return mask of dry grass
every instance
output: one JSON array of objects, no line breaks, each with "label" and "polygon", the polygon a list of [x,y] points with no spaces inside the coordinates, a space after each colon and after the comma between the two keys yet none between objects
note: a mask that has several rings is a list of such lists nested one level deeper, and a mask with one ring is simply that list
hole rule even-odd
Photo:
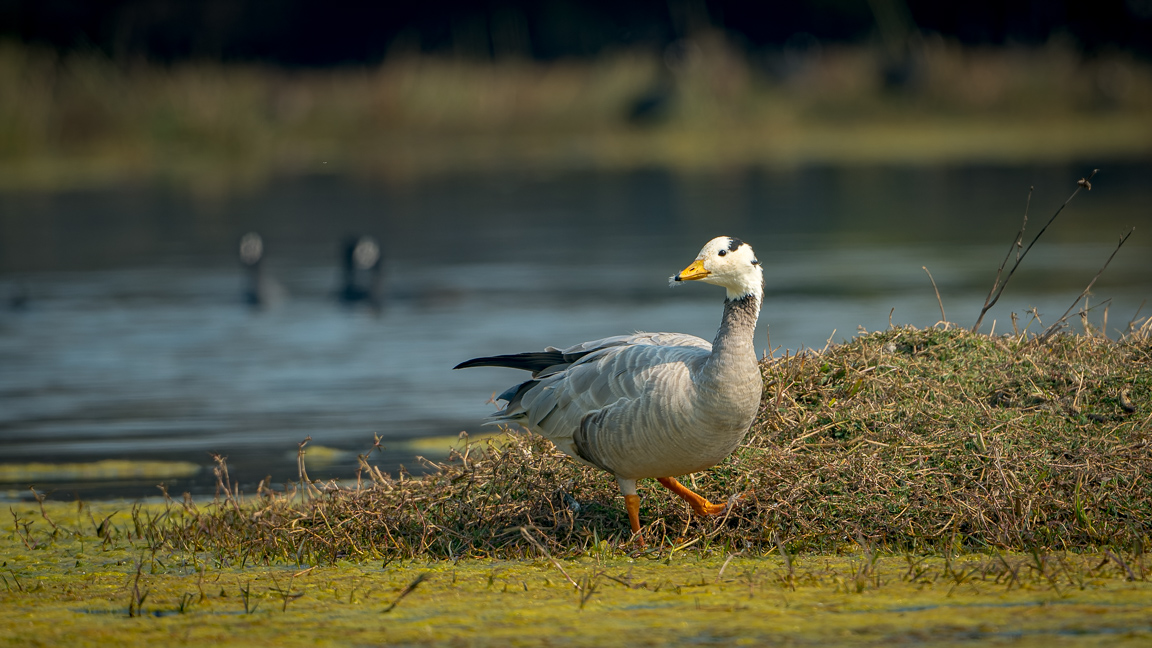
[{"label": "dry grass", "polygon": [[[643,489],[641,515],[651,551],[690,546],[763,554],[778,551],[837,550],[849,544],[894,551],[1117,549],[1141,555],[1152,530],[1151,452],[1152,321],[1145,320],[1120,339],[1064,333],[1043,340],[1025,333],[992,337],[943,324],[922,331],[908,326],[860,335],[846,344],[762,362],[766,384],[762,411],[744,446],[718,467],[695,476],[697,489],[715,501],[740,492],[744,499],[722,519],[693,517],[682,502],[656,486]],[[174,549],[209,553],[222,563],[271,562],[327,563],[345,559],[512,557],[545,553],[569,557],[630,543],[627,522],[614,480],[599,471],[579,466],[536,436],[515,434],[507,445],[467,446],[424,478],[385,475],[365,463],[363,487],[277,494],[266,490],[247,503],[229,494],[203,509],[187,501],[164,531],[163,543]],[[228,489],[226,468],[221,466],[222,487]]]},{"label": "dry grass", "polygon": [[761,461],[776,466],[755,487],[773,494],[757,515],[805,545],[855,533],[880,544],[899,547],[961,543],[973,547],[1085,549],[1144,535],[1152,518],[1148,489],[1140,475],[1148,469],[1149,416],[1132,402],[1147,403],[1152,391],[1152,349],[1146,335],[1115,342],[1099,337],[1062,335],[1039,344],[1022,336],[988,337],[953,328],[906,329],[870,334],[819,356],[791,358],[777,363],[776,392],[758,429]]}]

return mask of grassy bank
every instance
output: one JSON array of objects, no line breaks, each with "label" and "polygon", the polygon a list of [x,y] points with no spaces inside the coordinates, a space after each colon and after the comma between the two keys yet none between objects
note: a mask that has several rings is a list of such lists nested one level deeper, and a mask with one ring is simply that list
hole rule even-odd
[{"label": "grassy bank", "polygon": [[[653,51],[621,51],[593,61],[564,61],[546,64],[515,60],[488,62],[397,55],[374,67],[292,71],[263,66],[183,63],[166,66],[144,61],[112,61],[96,53],[61,55],[10,42],[0,44],[0,189],[54,188],[154,179],[208,191],[257,182],[271,174],[347,172],[397,181],[427,174],[484,169],[626,169],[652,165],[695,170],[762,164],[988,161],[1028,162],[1083,158],[1147,157],[1152,151],[1152,65],[1119,52],[1086,57],[1059,42],[1040,49],[969,49],[941,39],[926,39],[916,51],[908,83],[893,88],[884,84],[884,57],[871,47],[829,47],[751,55],[716,34],[700,34],[671,73]],[[655,117],[630,119],[645,96],[664,99]]]},{"label": "grassy bank", "polygon": [[[659,487],[643,487],[641,511],[645,535],[660,548],[682,545],[764,554],[776,551],[835,551],[848,544],[891,552],[1099,550],[1143,550],[1152,531],[1152,456],[1148,451],[1152,389],[1152,326],[1146,322],[1118,341],[1094,335],[1058,335],[1042,340],[1023,332],[996,337],[943,326],[922,330],[901,327],[864,335],[821,352],[764,360],[764,408],[744,445],[719,467],[693,476],[696,489],[715,501],[740,493],[742,502],[720,520],[692,517],[682,502]],[[175,509],[185,522],[165,529],[161,543],[178,550],[211,553],[220,563],[277,562],[331,563],[340,559],[515,558],[534,555],[543,548],[557,556],[583,555],[603,540],[634,549],[614,479],[579,466],[536,437],[513,435],[503,445],[469,445],[427,478],[394,477],[366,469],[361,477],[370,488],[287,493],[264,492],[246,506],[230,498],[204,510],[190,503]]]}]

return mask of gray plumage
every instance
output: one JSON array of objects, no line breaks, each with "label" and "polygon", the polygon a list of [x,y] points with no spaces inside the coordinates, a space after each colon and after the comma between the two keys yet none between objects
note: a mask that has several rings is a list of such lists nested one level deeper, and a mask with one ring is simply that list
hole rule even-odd
[{"label": "gray plumage", "polygon": [[673,278],[677,281],[698,279],[728,288],[721,325],[713,342],[681,333],[639,333],[600,339],[561,349],[552,347],[540,352],[479,358],[462,363],[457,368],[484,366],[510,367],[531,371],[533,378],[510,388],[499,397],[508,404],[486,420],[490,423],[516,423],[551,440],[564,453],[616,476],[625,495],[635,495],[635,479],[664,478],[696,472],[719,463],[739,445],[758,412],[763,383],[752,339],[762,300],[762,271],[750,247],[737,239],[722,236],[708,243],[694,264]]}]

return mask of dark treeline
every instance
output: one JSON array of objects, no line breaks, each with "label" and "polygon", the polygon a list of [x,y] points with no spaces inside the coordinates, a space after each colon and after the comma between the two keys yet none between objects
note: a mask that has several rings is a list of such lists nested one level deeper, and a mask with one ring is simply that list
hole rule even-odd
[{"label": "dark treeline", "polygon": [[873,38],[902,43],[910,33],[935,32],[971,45],[1042,44],[1055,37],[1070,39],[1087,53],[1114,48],[1152,56],[1152,0],[813,0],[809,2],[752,2],[736,0],[539,0],[426,0],[419,2],[341,0],[0,0],[0,36],[67,50],[96,49],[116,58],[146,57],[163,61],[191,59],[269,62],[289,66],[328,66],[352,63],[377,63],[392,52],[451,54],[473,58],[521,57],[541,60],[593,56],[617,47],[662,47],[704,28],[721,28],[752,51],[814,41],[858,43]]}]

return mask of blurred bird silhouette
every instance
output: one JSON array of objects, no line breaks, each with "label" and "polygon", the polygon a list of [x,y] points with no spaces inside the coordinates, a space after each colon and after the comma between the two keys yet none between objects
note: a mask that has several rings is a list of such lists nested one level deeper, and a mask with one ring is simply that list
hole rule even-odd
[{"label": "blurred bird silhouette", "polygon": [[627,120],[632,126],[645,127],[659,125],[668,119],[672,111],[676,95],[676,83],[672,74],[665,66],[661,66],[653,83],[629,102],[626,115]]},{"label": "blurred bird silhouette", "polygon": [[9,308],[12,310],[23,310],[27,308],[30,297],[29,291],[27,287],[23,282],[18,282],[12,289],[9,298]]},{"label": "blurred bird silhouette", "polygon": [[913,90],[923,81],[924,69],[924,46],[923,37],[906,3],[902,0],[869,0],[868,4],[874,16],[881,39],[882,60],[879,71],[880,78],[884,89],[890,92],[904,92]]},{"label": "blurred bird silhouette", "polygon": [[383,287],[382,254],[380,244],[374,237],[366,235],[350,235],[344,241],[341,248],[342,272],[342,285],[338,293],[339,300],[350,307],[359,304],[365,304],[374,311],[379,312],[383,306]]},{"label": "blurred bird silhouette", "polygon": [[629,101],[625,115],[629,124],[638,127],[649,127],[661,125],[671,117],[676,107],[679,92],[678,75],[682,74],[698,55],[698,47],[689,39],[680,39],[667,46],[664,51],[661,62],[656,71],[656,77],[649,86],[636,95]]},{"label": "blurred bird silhouette", "polygon": [[238,258],[245,270],[243,297],[244,302],[255,308],[264,309],[275,306],[287,298],[287,290],[277,281],[269,275],[264,268],[265,249],[262,237],[257,232],[249,232],[242,236],[239,243]]}]

